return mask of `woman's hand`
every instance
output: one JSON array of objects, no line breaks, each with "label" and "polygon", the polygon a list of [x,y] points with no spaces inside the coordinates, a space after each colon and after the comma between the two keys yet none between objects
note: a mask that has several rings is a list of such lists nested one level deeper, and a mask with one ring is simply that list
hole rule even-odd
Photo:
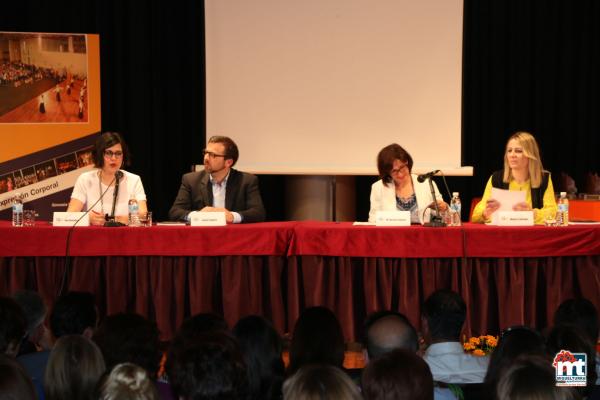
[{"label": "woman's hand", "polygon": [[486,203],[486,206],[482,214],[485,220],[489,219],[492,213],[499,209],[500,205],[500,204],[497,200],[493,199],[488,199]]},{"label": "woman's hand", "polygon": [[514,205],[513,208],[514,211],[531,211],[532,209],[530,205],[528,203],[524,202],[521,202]]},{"label": "woman's hand", "polygon": [[89,218],[91,226],[92,225],[104,225],[105,221],[105,216],[102,214],[94,210],[91,210],[89,214]]}]

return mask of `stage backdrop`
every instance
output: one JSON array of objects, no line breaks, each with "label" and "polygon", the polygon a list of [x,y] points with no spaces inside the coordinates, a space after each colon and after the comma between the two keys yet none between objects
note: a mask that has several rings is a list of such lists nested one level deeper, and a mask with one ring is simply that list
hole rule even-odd
[{"label": "stage backdrop", "polygon": [[26,209],[35,209],[41,219],[51,219],[52,211],[65,211],[73,185],[79,174],[92,167],[91,146],[101,128],[99,39],[99,35],[73,34],[0,32],[0,149],[0,218],[10,218],[12,202],[17,192],[23,197]]}]

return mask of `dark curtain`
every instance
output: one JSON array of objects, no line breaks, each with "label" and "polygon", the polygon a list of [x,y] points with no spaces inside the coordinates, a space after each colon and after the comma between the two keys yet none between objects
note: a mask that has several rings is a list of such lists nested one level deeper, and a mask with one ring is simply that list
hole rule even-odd
[{"label": "dark curtain", "polygon": [[[463,202],[463,219],[467,217],[471,197],[481,195],[485,182],[492,171],[501,167],[504,147],[507,137],[516,130],[528,130],[535,134],[541,145],[544,164],[556,177],[561,170],[569,173],[582,191],[585,174],[589,171],[600,171],[598,152],[600,145],[600,60],[600,3],[596,0],[464,0],[463,127],[463,164],[475,166],[475,177],[449,178],[450,191],[460,191]],[[101,34],[102,129],[123,132],[133,151],[132,171],[141,175],[156,219],[164,219],[179,186],[181,174],[201,160],[200,153],[205,140],[204,33],[203,0],[148,1],[116,0],[22,0],[3,2],[0,17],[0,31],[82,32]],[[262,176],[261,185],[270,220],[284,220],[282,177]],[[366,221],[370,185],[376,177],[357,177],[357,219]]]}]

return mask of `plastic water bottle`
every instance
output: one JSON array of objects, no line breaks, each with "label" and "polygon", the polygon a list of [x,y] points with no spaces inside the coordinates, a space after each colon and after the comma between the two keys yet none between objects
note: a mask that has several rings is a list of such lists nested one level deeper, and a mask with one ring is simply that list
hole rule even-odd
[{"label": "plastic water bottle", "polygon": [[137,200],[133,197],[129,200],[128,204],[129,220],[129,224],[127,225],[135,227],[141,226],[140,222],[139,213],[139,206]]},{"label": "plastic water bottle", "polygon": [[566,192],[560,192],[560,196],[558,204],[557,221],[560,226],[568,226],[569,222],[569,201]]},{"label": "plastic water bottle", "polygon": [[23,203],[22,198],[20,193],[15,193],[15,198],[12,205],[12,226],[17,227],[23,227]]},{"label": "plastic water bottle", "polygon": [[459,192],[453,192],[453,197],[452,197],[450,206],[451,210],[452,226],[461,226],[461,201],[459,196]]}]

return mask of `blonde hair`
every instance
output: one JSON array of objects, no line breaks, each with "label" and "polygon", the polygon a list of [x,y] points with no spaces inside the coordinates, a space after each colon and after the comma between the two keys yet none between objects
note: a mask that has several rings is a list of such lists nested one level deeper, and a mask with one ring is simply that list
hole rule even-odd
[{"label": "blonde hair", "polygon": [[301,367],[296,373],[286,380],[283,386],[283,396],[284,400],[318,400],[325,399],[348,400],[361,400],[362,398],[357,387],[352,381],[347,374],[337,367],[326,365],[318,365],[314,364]]},{"label": "blonde hair", "polygon": [[539,188],[542,181],[543,168],[538,145],[533,135],[527,132],[521,131],[510,136],[506,143],[504,157],[504,163],[503,182],[508,183],[513,179],[511,168],[509,166],[506,152],[506,148],[511,140],[516,140],[523,148],[523,154],[529,159],[528,168],[529,176],[532,188]]},{"label": "blonde hair", "polygon": [[115,366],[109,375],[104,378],[99,390],[99,400],[160,400],[157,391],[146,370],[132,363],[123,363]]}]

